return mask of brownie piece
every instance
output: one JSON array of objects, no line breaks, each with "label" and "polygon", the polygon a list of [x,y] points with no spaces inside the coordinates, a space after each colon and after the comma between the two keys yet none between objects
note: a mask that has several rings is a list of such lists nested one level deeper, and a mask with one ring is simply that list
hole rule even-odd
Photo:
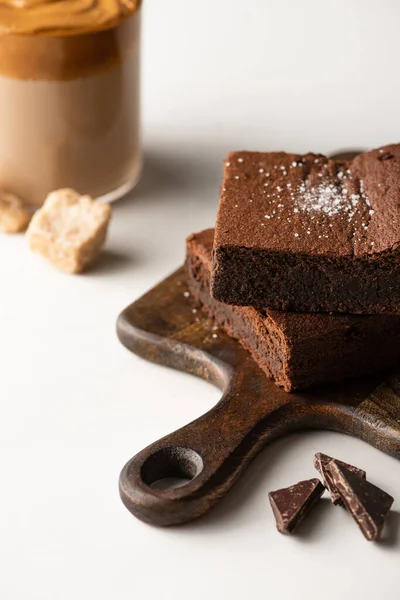
[{"label": "brownie piece", "polygon": [[397,365],[400,359],[400,317],[391,315],[379,315],[365,316],[289,313],[267,309],[261,311],[251,307],[237,307],[221,303],[211,298],[209,290],[214,229],[191,235],[187,240],[187,268],[189,289],[197,302],[220,328],[239,341],[252,355],[257,364],[280,386],[289,391],[306,388],[313,385],[367,374]]},{"label": "brownie piece", "polygon": [[305,517],[320,499],[326,489],[317,478],[300,482],[287,488],[282,489],[269,493],[269,499],[275,518],[278,532],[285,534],[292,534]]},{"label": "brownie piece", "polygon": [[234,152],[227,157],[216,226],[211,292],[215,299],[231,304],[303,312],[346,312],[355,314],[400,313],[400,143],[358,155],[351,161],[338,163],[321,155],[310,154],[304,155],[282,153]]}]

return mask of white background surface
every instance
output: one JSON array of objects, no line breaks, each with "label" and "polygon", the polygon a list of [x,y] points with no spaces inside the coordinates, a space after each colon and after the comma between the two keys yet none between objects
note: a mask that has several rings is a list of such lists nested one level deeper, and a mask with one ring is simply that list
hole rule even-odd
[{"label": "white background surface", "polygon": [[[398,34],[400,5],[397,0],[279,1],[257,0],[147,0],[144,27],[144,136],[147,164],[142,182],[131,197],[117,204],[104,262],[90,275],[74,278],[63,275],[27,251],[23,237],[0,238],[0,347],[2,416],[0,420],[0,597],[4,600],[121,600],[148,598],[236,599],[255,598],[391,599],[399,596],[400,463],[359,441],[333,433],[303,433],[273,444],[259,457],[230,496],[207,517],[185,527],[161,530],[147,526],[132,517],[119,500],[117,482],[120,469],[131,456],[153,441],[207,411],[218,399],[219,393],[201,381],[141,361],[119,345],[113,328],[119,311],[182,262],[185,235],[214,223],[222,159],[229,149],[270,149],[332,151],[347,147],[369,147],[400,140],[398,101],[400,95]],[[268,491],[314,475],[312,456],[319,449],[368,469],[369,478],[396,497],[388,542],[376,546],[365,541],[349,516],[325,500],[297,537],[289,539],[276,533],[267,497]]]}]

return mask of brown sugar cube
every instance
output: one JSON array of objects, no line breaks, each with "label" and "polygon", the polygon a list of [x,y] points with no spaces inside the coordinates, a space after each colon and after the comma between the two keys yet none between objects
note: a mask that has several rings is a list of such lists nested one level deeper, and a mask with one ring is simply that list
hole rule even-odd
[{"label": "brown sugar cube", "polygon": [[72,274],[81,273],[92,265],[99,255],[106,237],[108,225],[111,217],[111,207],[107,204],[99,203],[87,195],[83,196],[71,189],[62,189],[50,193],[41,209],[36,212],[27,231],[28,242],[31,250],[40,254],[45,257],[59,269]]},{"label": "brown sugar cube", "polygon": [[22,200],[13,194],[4,191],[0,191],[0,232],[12,234],[21,232],[25,230],[29,223],[32,215],[27,206]]}]

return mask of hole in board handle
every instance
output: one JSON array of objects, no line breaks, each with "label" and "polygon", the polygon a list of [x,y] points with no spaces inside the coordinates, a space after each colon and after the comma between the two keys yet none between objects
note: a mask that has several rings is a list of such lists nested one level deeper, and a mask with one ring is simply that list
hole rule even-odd
[{"label": "hole in board handle", "polygon": [[149,486],[153,489],[166,490],[177,489],[186,485],[192,480],[188,478],[168,477],[156,481]]},{"label": "hole in board handle", "polygon": [[200,474],[203,468],[203,461],[200,455],[192,449],[180,447],[167,447],[157,451],[146,460],[142,466],[141,471],[142,480],[149,486],[155,489],[163,490],[174,489],[181,487],[187,484]]}]

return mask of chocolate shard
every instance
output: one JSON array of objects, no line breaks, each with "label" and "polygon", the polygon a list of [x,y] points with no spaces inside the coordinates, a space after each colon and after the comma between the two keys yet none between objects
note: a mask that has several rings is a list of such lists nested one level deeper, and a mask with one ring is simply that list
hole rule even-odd
[{"label": "chocolate shard", "polygon": [[328,466],[331,461],[335,460],[338,465],[347,469],[362,478],[366,479],[366,472],[363,470],[339,460],[333,458],[323,453],[316,453],[314,459],[314,466],[320,474],[324,485],[330,494],[332,503],[336,505],[342,505],[343,501],[334,484]]},{"label": "chocolate shard", "polygon": [[330,473],[332,480],[346,507],[360,528],[365,538],[370,541],[374,541],[379,540],[383,529],[386,517],[389,512],[394,500],[391,496],[365,479],[361,478],[356,474],[345,467],[339,465],[337,461],[332,460],[327,467]]},{"label": "chocolate shard", "polygon": [[276,521],[278,531],[284,534],[292,534],[299,524],[310,510],[317,502],[321,497],[324,492],[324,487],[317,478],[314,479],[302,481],[292,486],[269,493],[269,499]]}]

